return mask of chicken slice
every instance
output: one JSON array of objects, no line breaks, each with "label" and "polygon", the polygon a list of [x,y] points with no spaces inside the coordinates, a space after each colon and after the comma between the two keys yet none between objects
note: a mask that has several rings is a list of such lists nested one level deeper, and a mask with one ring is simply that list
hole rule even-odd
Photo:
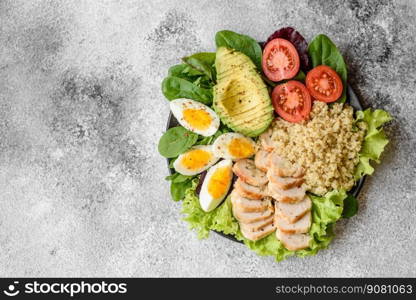
[{"label": "chicken slice", "polygon": [[312,202],[308,196],[305,196],[303,200],[299,202],[291,204],[292,203],[287,203],[276,201],[275,202],[275,211],[278,216],[285,219],[288,223],[294,223],[296,222],[304,216],[307,212],[311,211],[312,206]]},{"label": "chicken slice", "polygon": [[267,172],[269,165],[269,158],[270,152],[268,152],[264,150],[259,150],[256,154],[254,159],[255,165],[256,167],[264,172]]},{"label": "chicken slice", "polygon": [[305,233],[309,231],[311,224],[311,212],[307,212],[303,217],[296,222],[295,223],[291,223],[287,222],[287,220],[276,215],[275,216],[275,223],[276,225],[282,232],[290,234]]},{"label": "chicken slice", "polygon": [[284,247],[289,250],[292,251],[302,250],[303,249],[308,248],[311,240],[311,238],[309,234],[288,234],[283,232],[277,228],[276,231],[276,236],[278,240],[280,240]]},{"label": "chicken slice", "polygon": [[269,152],[273,151],[275,147],[274,147],[272,139],[273,130],[271,125],[270,128],[262,134],[259,136],[259,140],[262,147],[263,148],[267,151]]},{"label": "chicken slice", "polygon": [[246,198],[258,200],[262,199],[267,196],[266,185],[262,186],[259,187],[250,185],[246,183],[239,178],[236,182],[234,186],[235,190],[239,195],[244,197]]},{"label": "chicken slice", "polygon": [[251,227],[250,227],[246,224],[240,223],[240,228],[241,232],[245,238],[250,239],[248,240],[256,241],[270,234],[276,230],[276,226],[272,223],[256,231],[253,231]]},{"label": "chicken slice", "polygon": [[299,165],[290,163],[289,161],[281,157],[274,151],[269,156],[269,161],[270,171],[278,176],[283,177],[292,177],[299,178],[304,176],[305,170],[300,166]]},{"label": "chicken slice", "polygon": [[273,198],[278,201],[288,203],[294,203],[299,202],[303,200],[305,196],[306,190],[304,186],[296,187],[291,188],[286,190],[282,189],[281,189],[274,183],[269,181],[268,186],[268,194]]},{"label": "chicken slice", "polygon": [[238,209],[236,206],[232,205],[232,209],[234,217],[241,223],[243,223],[248,224],[257,222],[261,220],[267,219],[269,217],[274,215],[274,211],[273,206],[269,207],[265,210],[260,212],[244,212]]},{"label": "chicken slice", "polygon": [[267,208],[272,206],[272,203],[269,197],[261,200],[254,200],[243,197],[238,194],[237,194],[234,189],[231,195],[231,202],[233,206],[237,210],[243,212],[261,212],[267,210]]},{"label": "chicken slice", "polygon": [[285,190],[295,187],[297,187],[301,186],[304,182],[304,178],[284,177],[277,176],[276,174],[269,169],[267,172],[267,176],[268,180],[274,184],[279,188]]},{"label": "chicken slice", "polygon": [[251,185],[256,186],[261,186],[265,185],[268,181],[266,174],[266,173],[256,168],[253,160],[247,159],[241,159],[234,164],[233,169],[234,173],[243,181]]},{"label": "chicken slice", "polygon": [[257,221],[258,222],[249,223],[240,223],[240,225],[241,227],[241,224],[245,224],[242,226],[244,226],[251,231],[258,231],[270,224],[274,222],[274,217],[272,214],[271,216],[265,219]]}]

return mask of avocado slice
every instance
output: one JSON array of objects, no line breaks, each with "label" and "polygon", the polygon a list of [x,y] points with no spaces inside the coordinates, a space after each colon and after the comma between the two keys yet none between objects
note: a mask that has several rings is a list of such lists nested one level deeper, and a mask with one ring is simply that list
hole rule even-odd
[{"label": "avocado slice", "polygon": [[273,114],[273,109],[269,94],[267,87],[258,73],[255,66],[248,56],[235,50],[223,47],[219,47],[217,51],[216,58],[217,84],[214,88],[213,107],[223,122],[235,131],[253,137],[264,131],[270,124]]}]

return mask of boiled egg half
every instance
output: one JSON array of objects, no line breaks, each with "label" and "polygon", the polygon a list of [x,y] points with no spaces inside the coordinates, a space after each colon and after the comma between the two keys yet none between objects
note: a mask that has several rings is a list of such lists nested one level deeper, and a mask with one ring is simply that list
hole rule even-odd
[{"label": "boiled egg half", "polygon": [[191,148],[187,151],[178,156],[178,158],[174,161],[173,166],[176,171],[180,174],[190,176],[198,174],[204,171],[210,167],[217,162],[219,158],[215,157],[213,150],[212,145],[201,145],[199,146],[195,146]]},{"label": "boiled egg half", "polygon": [[220,125],[220,120],[216,113],[212,109],[205,105],[199,102],[189,99],[185,99],[183,98],[170,101],[170,108],[173,114],[180,124],[187,129],[198,134],[205,136],[210,136],[216,133]]},{"label": "boiled egg half", "polygon": [[250,157],[254,155],[256,151],[256,143],[250,138],[238,133],[224,133],[217,138],[213,144],[214,154],[218,157],[228,159],[237,160]]},{"label": "boiled egg half", "polygon": [[231,160],[222,160],[215,165],[210,168],[207,173],[203,182],[199,196],[200,204],[201,207],[204,211],[209,212],[216,208],[223,200],[227,194],[231,185],[233,176],[232,167],[233,164]]}]

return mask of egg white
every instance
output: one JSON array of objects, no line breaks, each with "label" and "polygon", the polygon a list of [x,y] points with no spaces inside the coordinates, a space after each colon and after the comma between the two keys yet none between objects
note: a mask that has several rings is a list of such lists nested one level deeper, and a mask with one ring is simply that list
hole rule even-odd
[{"label": "egg white", "polygon": [[[232,168],[233,162],[230,160],[222,160],[208,170],[207,174],[202,185],[201,190],[199,195],[199,199],[201,207],[204,211],[209,212],[216,208],[223,201],[229,190],[232,182],[233,175]],[[229,169],[229,180],[228,185],[223,194],[219,198],[214,198],[208,191],[208,186],[211,180],[213,175],[217,169],[221,168],[225,167]]]},{"label": "egg white", "polygon": [[[214,135],[217,131],[220,125],[220,120],[217,114],[210,108],[202,103],[190,99],[180,98],[182,99],[177,99],[170,101],[170,108],[173,114],[179,123],[181,125],[187,129],[198,134],[205,136],[210,136]],[[208,113],[211,117],[211,122],[207,129],[201,129],[195,128],[188,122],[184,119],[183,112],[185,109],[189,109],[202,110]]]},{"label": "egg white", "polygon": [[[219,158],[215,156],[214,151],[213,153],[212,145],[198,145],[200,146],[195,146],[189,149],[189,150],[178,156],[178,158],[174,161],[173,166],[176,172],[177,172],[183,175],[190,176],[198,174],[206,170],[216,163],[219,159]],[[186,167],[183,163],[183,160],[190,151],[192,151],[196,150],[199,149],[207,152],[211,154],[211,158],[207,161],[203,167],[196,169],[190,169]]]},{"label": "egg white", "polygon": [[231,153],[230,154],[229,147],[229,146],[232,140],[237,139],[242,139],[246,141],[252,145],[255,153],[256,145],[256,143],[250,138],[243,135],[239,133],[234,133],[230,132],[232,133],[225,133],[221,135],[214,141],[213,145],[213,149],[215,156],[222,158],[236,160],[251,157],[254,153],[253,154],[246,157],[237,157]]}]

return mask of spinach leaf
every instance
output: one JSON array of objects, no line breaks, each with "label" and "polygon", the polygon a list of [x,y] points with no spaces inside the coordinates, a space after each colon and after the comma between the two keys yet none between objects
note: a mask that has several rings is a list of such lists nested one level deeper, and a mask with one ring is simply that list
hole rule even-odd
[{"label": "spinach leaf", "polygon": [[216,54],[211,52],[200,52],[202,53],[197,53],[187,57],[184,57],[182,60],[188,65],[200,72],[206,75],[210,80],[214,81],[215,79],[215,69],[214,67]]},{"label": "spinach leaf", "polygon": [[199,77],[204,75],[203,73],[193,68],[186,64],[179,64],[173,66],[169,68],[168,72],[168,76],[173,76],[185,79],[189,81],[192,81]]},{"label": "spinach leaf", "polygon": [[344,201],[344,206],[342,214],[343,219],[344,218],[349,218],[355,215],[357,215],[356,214],[358,210],[358,202],[356,198],[352,195],[348,195],[348,196]]},{"label": "spinach leaf", "polygon": [[298,74],[291,80],[296,80],[304,83],[306,78],[306,77],[305,73],[301,70],[299,70]]},{"label": "spinach leaf", "polygon": [[192,180],[187,180],[183,182],[177,182],[179,183],[172,182],[170,188],[171,195],[174,201],[178,201],[183,199],[185,195],[185,191],[191,187],[192,185]]},{"label": "spinach leaf", "polygon": [[171,175],[166,177],[165,180],[169,180],[173,182],[171,183],[181,183],[192,179],[195,176],[189,176],[183,175],[179,173],[175,173]]},{"label": "spinach leaf", "polygon": [[341,54],[335,45],[326,35],[321,34],[316,36],[309,45],[308,50],[309,55],[312,61],[312,66],[315,67],[319,65],[326,65],[330,67],[338,73],[342,80],[343,84],[343,93],[338,102],[344,103],[346,101],[347,79],[347,68],[343,58]]},{"label": "spinach leaf", "polygon": [[191,82],[179,77],[172,76],[168,76],[163,80],[162,85],[162,91],[165,97],[170,100],[181,98],[186,98],[195,100],[203,103],[207,105],[212,103],[212,89],[203,88]]},{"label": "spinach leaf", "polygon": [[167,158],[172,158],[176,157],[187,150],[193,145],[195,144],[198,138],[198,135],[192,132],[187,130],[181,126],[173,127],[166,131],[162,136],[159,141],[158,148],[159,153],[163,156]]},{"label": "spinach leaf", "polygon": [[249,57],[250,57],[254,64],[257,66],[258,70],[262,70],[261,64],[262,58],[262,50],[258,42],[252,38],[246,35],[239,34],[228,30],[224,30],[216,33],[215,40],[217,48],[221,47],[225,47],[233,49],[243,53]]}]

